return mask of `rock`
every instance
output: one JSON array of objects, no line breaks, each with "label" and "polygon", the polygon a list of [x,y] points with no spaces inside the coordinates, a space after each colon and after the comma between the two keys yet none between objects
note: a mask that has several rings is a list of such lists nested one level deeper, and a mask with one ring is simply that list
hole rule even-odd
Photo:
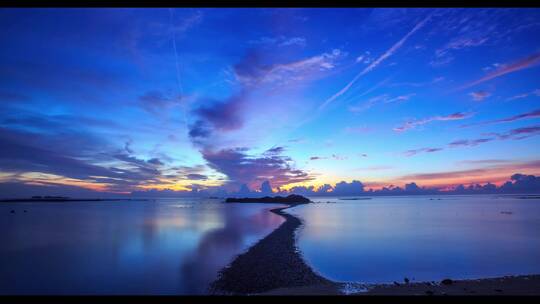
[{"label": "rock", "polygon": [[445,285],[449,285],[453,284],[453,281],[450,279],[445,279],[441,281],[441,284]]},{"label": "rock", "polygon": [[399,286],[401,285],[397,282],[395,280],[394,283],[393,281],[394,285]]},{"label": "rock", "polygon": [[10,213],[15,213],[15,210],[11,210]]},{"label": "rock", "polygon": [[405,276],[404,281],[407,285],[409,283],[409,279],[406,277]]},{"label": "rock", "polygon": [[22,211],[25,213],[27,213],[27,210]]}]

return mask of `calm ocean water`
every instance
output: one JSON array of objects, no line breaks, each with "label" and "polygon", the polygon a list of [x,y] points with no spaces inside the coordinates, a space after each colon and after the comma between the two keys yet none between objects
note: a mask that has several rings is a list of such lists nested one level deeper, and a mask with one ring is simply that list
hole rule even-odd
[{"label": "calm ocean water", "polygon": [[515,197],[499,197],[492,195],[476,195],[472,196],[435,196],[375,197],[370,200],[347,201],[336,198],[310,198],[319,202],[335,202],[298,206],[287,211],[304,219],[305,225],[298,235],[298,245],[308,263],[317,271],[326,277],[334,280],[373,283],[403,281],[404,277],[418,281],[439,280],[446,278],[476,278],[523,274],[540,274],[540,199],[519,199]]},{"label": "calm ocean water", "polygon": [[[0,204],[0,294],[204,294],[209,283],[215,279],[218,271],[232,261],[235,257],[284,222],[282,218],[267,211],[278,205],[256,204],[221,204],[220,200],[196,199],[162,199],[157,201]],[[306,260],[316,271],[333,280],[371,283],[401,281],[405,277],[419,281],[449,278],[477,278],[507,275],[540,273],[540,199],[478,196],[442,196],[376,197],[369,200],[340,200],[336,198],[311,198],[320,203],[295,207],[287,211],[303,218],[305,225],[298,233],[298,244]]]},{"label": "calm ocean water", "polygon": [[[232,261],[234,257],[268,234],[283,222],[282,217],[266,211],[273,205],[253,205],[223,204],[216,200],[186,199],[164,199],[154,202],[131,201],[48,203],[0,203],[0,294],[204,294],[208,284],[215,279],[218,271]],[[9,213],[13,209],[15,214]]]}]

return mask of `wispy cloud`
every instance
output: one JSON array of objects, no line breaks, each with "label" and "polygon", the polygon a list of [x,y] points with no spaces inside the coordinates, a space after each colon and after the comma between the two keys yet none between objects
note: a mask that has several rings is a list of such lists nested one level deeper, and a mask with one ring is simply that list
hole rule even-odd
[{"label": "wispy cloud", "polygon": [[[466,139],[456,140],[450,143],[446,146],[449,148],[468,147],[472,147],[477,146],[484,143],[491,142],[497,140],[520,140],[528,138],[535,136],[540,135],[540,125],[535,125],[533,126],[525,127],[513,129],[503,133],[498,133],[494,132],[481,134],[488,137],[473,139]],[[438,152],[443,150],[446,148],[421,148],[419,149],[409,150],[402,153],[406,156],[413,156],[422,153]]]},{"label": "wispy cloud", "polygon": [[435,59],[429,63],[433,66],[439,66],[447,64],[451,62],[455,58],[449,54],[453,51],[471,47],[475,47],[483,45],[484,43],[488,41],[488,37],[459,37],[451,41],[441,48],[437,49],[435,53]]},{"label": "wispy cloud", "polygon": [[325,101],[319,108],[319,111],[323,109],[337,98],[341,96],[347,92],[358,80],[361,77],[368,73],[374,69],[385,60],[391,56],[399,49],[400,49],[407,40],[412,35],[424,26],[427,21],[431,18],[431,14],[424,19],[415,25],[413,29],[410,31],[389,49],[374,61],[372,62],[358,74],[344,87],[339,91]]},{"label": "wispy cloud", "polygon": [[392,87],[404,86],[419,87],[423,87],[429,85],[438,83],[446,79],[444,78],[446,77],[438,76],[440,77],[435,77],[435,78],[429,81],[421,82],[405,82],[393,83],[388,86]]},{"label": "wispy cloud", "polygon": [[482,143],[484,143],[489,142],[494,140],[494,138],[478,138],[480,139],[468,140],[457,140],[452,142],[447,145],[450,147],[469,146],[476,146]]},{"label": "wispy cloud", "polygon": [[413,156],[423,152],[430,153],[437,152],[443,150],[443,148],[431,148],[427,147],[425,148],[415,149],[411,150],[407,150],[404,154],[406,156]]},{"label": "wispy cloud", "polygon": [[418,126],[424,125],[436,121],[448,121],[461,120],[466,119],[474,115],[474,113],[465,113],[457,112],[452,114],[444,116],[435,116],[419,120],[408,121],[403,125],[399,127],[392,129],[397,132],[402,132],[416,128]]},{"label": "wispy cloud", "polygon": [[540,53],[535,53],[525,58],[521,59],[509,64],[505,64],[496,70],[487,74],[487,75],[477,80],[464,85],[457,90],[459,90],[468,88],[490,80],[504,75],[522,70],[528,68],[530,68],[540,63]]},{"label": "wispy cloud", "polygon": [[482,125],[486,125],[504,123],[511,122],[525,119],[529,119],[540,118],[540,109],[516,115],[505,118],[494,120],[487,121],[463,125],[462,124],[461,128],[475,126]]},{"label": "wispy cloud", "polygon": [[339,49],[334,49],[330,52],[326,52],[318,55],[287,63],[282,63],[271,65],[263,65],[260,61],[258,54],[252,54],[248,56],[239,64],[235,66],[235,73],[238,80],[245,86],[258,86],[264,84],[271,84],[284,85],[316,77],[322,73],[336,68],[337,60],[347,55],[347,54]]},{"label": "wispy cloud", "polygon": [[249,44],[256,45],[267,45],[288,46],[294,46],[292,45],[300,46],[305,46],[307,41],[305,37],[287,37],[283,35],[282,35],[274,37],[270,37],[264,36],[257,39],[248,41]]},{"label": "wispy cloud", "polygon": [[413,93],[410,94],[393,97],[389,96],[391,95],[385,94],[370,98],[369,100],[361,104],[354,105],[349,107],[349,111],[352,112],[361,112],[366,110],[378,104],[384,103],[385,104],[407,101],[408,100],[412,97],[416,95],[417,94]]},{"label": "wispy cloud", "polygon": [[484,91],[475,91],[477,92],[473,92],[469,93],[469,97],[470,95],[474,101],[482,101],[488,97],[491,96],[491,93]]},{"label": "wispy cloud", "polygon": [[531,92],[520,94],[507,98],[506,101],[510,101],[518,99],[522,99],[531,96],[531,95],[540,96],[540,89],[537,89]]}]

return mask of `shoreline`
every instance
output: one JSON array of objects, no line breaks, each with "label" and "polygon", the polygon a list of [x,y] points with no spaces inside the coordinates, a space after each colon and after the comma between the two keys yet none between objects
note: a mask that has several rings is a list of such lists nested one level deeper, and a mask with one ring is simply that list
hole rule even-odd
[{"label": "shoreline", "polygon": [[209,293],[216,295],[364,295],[540,295],[540,275],[521,275],[492,278],[457,280],[444,280],[440,282],[414,282],[386,284],[367,284],[332,281],[318,274],[305,262],[296,246],[295,232],[303,224],[300,219],[282,211],[301,204],[289,204],[288,206],[275,208],[269,211],[285,218],[285,222],[265,237],[252,246],[245,252],[239,255],[227,266],[220,271],[217,278],[209,287]]},{"label": "shoreline", "polygon": [[285,222],[268,235],[249,248],[247,252],[240,254],[226,267],[219,272],[218,277],[210,286],[210,294],[258,294],[281,288],[300,287],[312,285],[334,286],[335,283],[315,273],[304,261],[295,245],[295,230],[302,225],[302,221],[298,218],[282,211],[299,204],[292,204],[288,206],[275,208],[269,211],[285,218]]}]

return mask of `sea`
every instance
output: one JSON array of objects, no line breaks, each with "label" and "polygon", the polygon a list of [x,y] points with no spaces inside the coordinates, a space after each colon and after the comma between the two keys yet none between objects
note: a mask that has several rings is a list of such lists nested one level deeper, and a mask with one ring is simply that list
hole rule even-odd
[{"label": "sea", "polygon": [[[278,227],[285,220],[268,210],[283,205],[275,204],[225,204],[222,199],[184,198],[167,198],[142,201],[56,202],[0,203],[0,294],[111,295],[173,295],[206,294],[210,283],[217,278],[219,270],[231,263],[233,259]],[[316,203],[293,207],[285,211],[301,218],[304,224],[296,233],[297,245],[305,261],[318,273],[334,281],[363,283],[367,284],[401,282],[406,278],[411,281],[438,281],[445,278],[468,279],[540,273],[540,199],[495,195],[437,196],[327,197],[309,197]]]}]

